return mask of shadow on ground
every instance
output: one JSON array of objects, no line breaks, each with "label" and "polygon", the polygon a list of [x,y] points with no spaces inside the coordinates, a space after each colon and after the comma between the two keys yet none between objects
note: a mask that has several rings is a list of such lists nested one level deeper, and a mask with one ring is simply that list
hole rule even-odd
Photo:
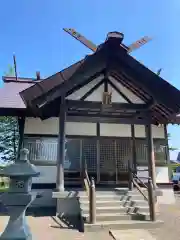
[{"label": "shadow on ground", "polygon": [[[71,229],[75,229],[81,232],[83,232],[81,221],[79,216],[56,216],[56,207],[29,207],[26,212],[26,216],[39,217],[51,217],[55,225],[51,226],[52,228]],[[2,204],[0,201],[0,216],[8,216],[8,208]]]},{"label": "shadow on ground", "polygon": [[64,216],[60,216],[52,217],[52,218],[55,224],[53,227],[55,228],[68,229],[79,230],[77,231],[83,232],[82,223],[81,225],[80,217],[78,216],[68,216],[62,215]]}]

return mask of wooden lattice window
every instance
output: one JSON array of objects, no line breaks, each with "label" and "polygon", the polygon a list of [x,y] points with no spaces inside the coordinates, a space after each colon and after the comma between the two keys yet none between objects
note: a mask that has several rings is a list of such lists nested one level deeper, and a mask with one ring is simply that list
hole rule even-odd
[{"label": "wooden lattice window", "polygon": [[28,149],[29,151],[29,159],[33,161],[56,161],[57,159],[57,138],[53,138],[49,137],[50,138],[42,137],[25,137],[24,140],[24,147]]},{"label": "wooden lattice window", "polygon": [[97,170],[97,149],[96,140],[92,139],[83,139],[82,142],[82,160],[84,164],[86,161],[88,172],[96,172]]},{"label": "wooden lattice window", "polygon": [[130,160],[132,159],[132,155],[131,140],[130,138],[126,139],[122,139],[124,138],[116,140],[116,149],[117,153],[116,154],[117,164],[117,168],[118,172],[121,172],[128,171],[128,160]]},{"label": "wooden lattice window", "polygon": [[116,160],[115,155],[116,157],[115,148],[115,141],[114,141],[110,139],[101,139],[100,142],[100,172],[102,173],[106,173],[115,172],[116,166]]}]

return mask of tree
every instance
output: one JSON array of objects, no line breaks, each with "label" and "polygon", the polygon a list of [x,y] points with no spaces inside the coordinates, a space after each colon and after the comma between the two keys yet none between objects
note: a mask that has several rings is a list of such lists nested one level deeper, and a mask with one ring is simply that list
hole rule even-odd
[{"label": "tree", "polygon": [[[179,149],[171,146],[169,146],[169,151],[174,151]],[[166,134],[169,136],[167,136],[168,138],[168,142],[171,138],[171,137],[170,133]]]},{"label": "tree", "polygon": [[0,117],[0,145],[4,147],[0,149],[1,156],[2,154],[1,159],[2,159],[6,161],[10,161],[10,160],[14,161],[16,157],[17,152],[18,142],[19,137],[18,128],[17,119],[13,117],[9,117],[4,116],[6,117]]},{"label": "tree", "polygon": [[8,71],[4,73],[6,75],[4,76],[14,77],[15,76],[15,72],[14,68],[10,65],[8,67]]},{"label": "tree", "polygon": [[[1,116],[3,117],[0,117],[0,151],[1,159],[5,161],[14,161],[16,158],[18,146],[19,137],[18,122],[16,117],[5,116]],[[12,66],[9,66],[8,68],[8,72],[4,74],[7,76],[14,76],[14,70]]]}]

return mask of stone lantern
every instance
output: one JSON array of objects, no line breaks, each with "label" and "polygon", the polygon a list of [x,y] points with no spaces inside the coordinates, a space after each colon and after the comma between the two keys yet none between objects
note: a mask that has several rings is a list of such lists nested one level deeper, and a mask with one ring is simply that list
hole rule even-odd
[{"label": "stone lantern", "polygon": [[10,181],[9,187],[8,191],[1,195],[1,200],[6,207],[7,207],[10,218],[8,223],[4,231],[0,237],[0,240],[6,240],[8,239],[15,240],[17,239],[28,240],[32,239],[31,233],[27,224],[25,220],[25,214],[26,210],[29,206],[35,199],[37,197],[37,193],[31,192],[32,184],[32,178],[41,175],[36,169],[34,165],[29,162],[27,157],[30,152],[26,149],[22,149],[20,153],[20,157],[12,164],[8,166],[1,171],[0,172],[0,176],[9,177]]}]

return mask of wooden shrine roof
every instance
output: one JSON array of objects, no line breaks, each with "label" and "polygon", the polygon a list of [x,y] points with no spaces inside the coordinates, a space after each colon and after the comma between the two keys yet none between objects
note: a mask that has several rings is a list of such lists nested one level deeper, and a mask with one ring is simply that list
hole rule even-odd
[{"label": "wooden shrine roof", "polygon": [[54,116],[53,110],[55,105],[59,106],[60,97],[64,94],[67,96],[80,88],[99,76],[108,72],[108,76],[115,79],[150,106],[153,118],[160,124],[174,123],[179,124],[180,122],[180,117],[176,115],[180,113],[180,91],[163,79],[140,63],[128,54],[126,50],[107,40],[105,43],[101,44],[98,50],[93,54],[88,56],[82,60],[55,74],[41,81],[32,81],[32,79],[28,79],[22,78],[17,81],[13,78],[4,77],[5,86],[0,89],[0,115],[15,115],[20,114],[19,109],[23,115],[33,115],[38,116],[39,112],[37,111],[44,109]]},{"label": "wooden shrine roof", "polygon": [[23,90],[20,94],[24,101],[27,107],[34,107],[35,105],[36,110],[46,106],[52,108],[52,104],[58,101],[63,94],[67,96],[88,83],[101,74],[103,74],[108,71],[108,75],[118,80],[121,84],[127,88],[148,104],[152,101],[151,111],[154,118],[158,123],[167,123],[175,121],[176,115],[180,113],[180,91],[136,60],[128,54],[126,50],[109,41],[105,41],[95,53],[76,63],[62,71],[34,85],[27,89]]}]

